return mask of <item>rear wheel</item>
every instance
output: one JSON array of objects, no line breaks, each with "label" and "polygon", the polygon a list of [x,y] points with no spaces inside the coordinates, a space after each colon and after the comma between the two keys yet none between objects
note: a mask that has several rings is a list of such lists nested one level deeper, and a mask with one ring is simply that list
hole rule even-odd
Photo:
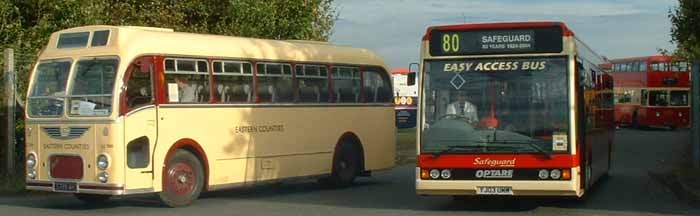
[{"label": "rear wheel", "polygon": [[339,153],[338,151],[334,157],[333,170],[330,180],[330,183],[336,186],[342,187],[352,185],[356,177],[359,172],[360,159],[358,151],[354,148],[353,144],[346,143],[341,146]]},{"label": "rear wheel", "polygon": [[167,161],[164,179],[163,191],[159,195],[164,204],[171,207],[178,207],[190,205],[195,200],[196,200],[201,192],[204,185],[204,172],[201,163],[198,158],[191,153],[185,150],[177,150],[173,156]]},{"label": "rear wheel", "polygon": [[88,204],[100,204],[104,203],[110,199],[111,195],[88,194],[83,194],[77,193],[73,195],[79,200]]}]

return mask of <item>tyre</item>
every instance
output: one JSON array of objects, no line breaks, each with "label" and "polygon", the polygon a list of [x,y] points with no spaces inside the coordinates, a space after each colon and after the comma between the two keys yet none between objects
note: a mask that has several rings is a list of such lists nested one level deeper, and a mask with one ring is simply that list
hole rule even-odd
[{"label": "tyre", "polygon": [[94,205],[95,204],[102,204],[108,201],[111,197],[111,195],[88,194],[83,194],[77,193],[73,195],[79,200],[85,203]]},{"label": "tyre", "polygon": [[344,143],[334,157],[333,170],[331,175],[330,182],[334,186],[340,187],[344,187],[352,185],[359,172],[359,167],[360,163],[359,158],[359,152],[355,149],[353,144]]},{"label": "tyre", "polygon": [[188,151],[184,150],[177,150],[173,156],[166,162],[166,167],[164,175],[163,190],[159,194],[161,201],[166,205],[172,207],[178,207],[190,205],[193,201],[197,199],[203,188],[204,184],[204,174],[203,167],[198,158]]}]

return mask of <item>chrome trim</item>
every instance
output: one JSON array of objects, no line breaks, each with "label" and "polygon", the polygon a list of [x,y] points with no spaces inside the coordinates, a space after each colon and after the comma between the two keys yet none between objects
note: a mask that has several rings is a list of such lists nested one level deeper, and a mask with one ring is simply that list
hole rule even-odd
[{"label": "chrome trim", "polygon": [[150,104],[152,105],[148,105],[140,107],[139,107],[130,111],[126,114],[124,115],[128,117],[129,116],[137,112],[151,108],[155,108],[157,106]]},{"label": "chrome trim", "polygon": [[208,108],[231,107],[239,107],[274,108],[295,107],[293,108],[304,107],[368,107],[392,107],[396,106],[392,103],[326,103],[310,103],[306,104],[288,103],[266,104],[253,104],[243,103],[241,104],[164,104],[159,106],[162,108]]},{"label": "chrome trim", "polygon": [[90,189],[78,189],[78,192],[76,193],[96,194],[107,195],[123,195],[125,191],[121,190],[108,190]]},{"label": "chrome trim", "polygon": [[109,119],[27,119],[25,122],[28,124],[110,124],[117,123],[121,122],[119,120]]},{"label": "chrome trim", "polygon": [[140,189],[128,189],[124,190],[122,194],[125,195],[138,194],[153,193],[156,191],[152,188],[142,188]]},{"label": "chrome trim", "polygon": [[90,128],[89,126],[84,126],[62,127],[52,126],[48,126],[46,127],[41,127],[44,132],[45,133],[50,137],[56,139],[74,139],[82,137]]},{"label": "chrome trim", "polygon": [[45,186],[30,186],[28,185],[24,188],[27,190],[39,191],[54,192],[53,187],[51,186],[43,187]]}]

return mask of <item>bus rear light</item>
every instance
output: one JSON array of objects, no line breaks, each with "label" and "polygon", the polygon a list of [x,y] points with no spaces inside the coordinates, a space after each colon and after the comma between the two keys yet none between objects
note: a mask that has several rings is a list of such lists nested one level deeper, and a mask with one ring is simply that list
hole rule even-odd
[{"label": "bus rear light", "polygon": [[106,183],[108,181],[109,177],[108,173],[104,172],[102,172],[98,174],[98,180],[102,183]]},{"label": "bus rear light", "polygon": [[429,170],[427,169],[421,169],[420,174],[420,178],[423,179],[428,179],[430,177]]},{"label": "bus rear light", "polygon": [[29,170],[27,174],[27,177],[30,179],[35,179],[37,174],[35,170]]},{"label": "bus rear light", "polygon": [[571,179],[571,171],[569,169],[565,169],[563,170],[561,175],[563,180],[567,180]]}]

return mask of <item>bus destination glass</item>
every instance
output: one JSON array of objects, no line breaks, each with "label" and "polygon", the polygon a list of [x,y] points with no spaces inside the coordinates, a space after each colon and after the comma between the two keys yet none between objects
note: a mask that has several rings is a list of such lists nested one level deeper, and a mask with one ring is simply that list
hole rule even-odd
[{"label": "bus destination glass", "polygon": [[431,56],[479,55],[480,54],[508,54],[531,53],[559,53],[563,50],[562,35],[562,29],[558,26],[552,27],[526,28],[510,29],[466,30],[444,30],[436,29],[430,32],[430,52]]}]

